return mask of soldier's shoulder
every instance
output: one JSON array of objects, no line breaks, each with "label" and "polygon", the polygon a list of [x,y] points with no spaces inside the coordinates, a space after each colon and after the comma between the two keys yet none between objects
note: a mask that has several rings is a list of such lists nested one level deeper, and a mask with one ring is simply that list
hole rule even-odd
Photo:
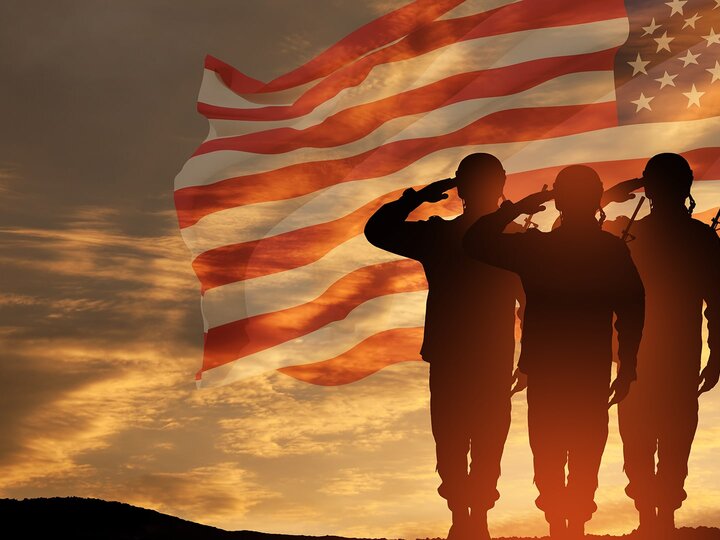
[{"label": "soldier's shoulder", "polygon": [[693,233],[700,241],[712,244],[717,244],[720,239],[718,236],[717,231],[713,229],[710,225],[694,218],[689,219],[689,227],[693,232]]},{"label": "soldier's shoulder", "polygon": [[715,232],[710,225],[693,217],[690,217],[689,222],[689,226],[697,230],[699,234],[715,233]]}]

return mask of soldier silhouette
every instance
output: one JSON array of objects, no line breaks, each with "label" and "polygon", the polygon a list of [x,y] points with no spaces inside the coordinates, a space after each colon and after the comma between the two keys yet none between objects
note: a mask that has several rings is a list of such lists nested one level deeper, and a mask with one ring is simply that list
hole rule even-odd
[{"label": "soldier silhouette", "polygon": [[[497,209],[505,181],[505,172],[499,160],[490,154],[477,153],[466,156],[459,165],[455,178],[437,181],[417,191],[410,188],[397,200],[383,205],[367,222],[365,234],[370,243],[382,249],[420,261],[424,267],[429,289],[427,303],[422,358],[430,363],[431,424],[436,445],[437,467],[441,482],[438,492],[445,499],[452,514],[452,524],[448,538],[489,538],[487,513],[499,497],[496,486],[500,473],[500,462],[510,423],[514,354],[514,336],[516,301],[522,298],[522,288],[516,276],[467,257],[462,248],[462,238],[467,228],[479,217]],[[446,192],[454,187],[463,202],[463,214],[448,221],[435,215],[426,221],[405,221],[411,212],[425,202],[433,203],[449,197]],[[468,451],[472,462],[468,473]]]},{"label": "soldier silhouette", "polygon": [[[603,190],[601,181],[593,169],[582,166],[564,168],[557,176],[553,190],[533,194],[515,203],[506,202],[494,213],[480,218],[467,232],[464,245],[472,257],[519,274],[526,293],[520,369],[527,374],[528,428],[534,460],[535,482],[540,493],[535,503],[545,513],[552,537],[582,537],[584,526],[597,508],[594,502],[598,471],[608,432],[608,398],[613,395],[610,405],[624,399],[635,376],[636,355],[642,332],[643,316],[643,287],[627,248],[621,240],[603,231],[595,217]],[[544,209],[541,205],[553,197],[561,215],[561,226],[549,233],[532,230],[522,234],[502,233],[508,223],[523,214],[531,214]],[[612,314],[617,317],[621,364],[617,378],[610,384],[612,360]],[[565,472],[566,463],[570,472],[566,480]]]},{"label": "soldier silhouette", "polygon": [[[631,191],[643,186],[651,204],[651,214],[632,225],[633,241],[628,244],[646,289],[645,327],[638,357],[638,381],[631,394],[619,407],[619,424],[624,447],[625,471],[629,481],[626,492],[634,501],[639,514],[639,531],[652,538],[666,534],[674,529],[674,513],[685,499],[684,481],[688,473],[688,460],[698,420],[698,395],[716,386],[720,372],[720,239],[710,227],[690,217],[694,203],[690,194],[693,174],[688,162],[681,155],[664,153],[649,159],[642,178],[624,182],[609,190],[605,198],[609,201],[627,199]],[[703,301],[705,301],[711,351],[707,366],[700,375],[702,347],[702,321]],[[621,218],[607,226],[617,234],[628,226],[628,218]],[[690,209],[684,206],[689,197]]]}]

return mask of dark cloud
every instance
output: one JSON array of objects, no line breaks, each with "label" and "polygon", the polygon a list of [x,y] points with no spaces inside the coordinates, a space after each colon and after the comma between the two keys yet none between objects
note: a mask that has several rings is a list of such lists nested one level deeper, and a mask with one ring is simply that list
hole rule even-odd
[{"label": "dark cloud", "polygon": [[25,181],[18,188],[26,199],[32,199],[32,211],[6,207],[5,221],[59,226],[76,205],[107,205],[109,201],[126,216],[123,221],[138,232],[152,228],[153,223],[127,209],[151,211],[172,209],[172,178],[208,131],[206,123],[194,110],[205,53],[212,53],[256,78],[270,79],[302,63],[364,22],[374,18],[373,7],[360,2],[313,0],[309,10],[307,0],[180,2],[170,0],[111,2],[61,0],[40,5],[16,1],[4,2],[0,8],[0,70],[9,84],[0,85],[0,169],[13,165]]}]

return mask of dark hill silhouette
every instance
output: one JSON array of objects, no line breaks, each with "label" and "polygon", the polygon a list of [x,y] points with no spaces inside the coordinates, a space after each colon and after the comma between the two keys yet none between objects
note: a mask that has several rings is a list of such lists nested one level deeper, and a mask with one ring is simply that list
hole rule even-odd
[{"label": "dark hill silhouette", "polygon": [[[5,531],[15,531],[13,538],[53,540],[71,538],[75,540],[273,540],[318,540],[349,540],[336,536],[314,537],[310,536],[273,534],[251,531],[228,531],[192,522],[150,510],[123,503],[74,497],[62,498],[44,498],[17,500],[13,499],[0,499],[0,520]],[[695,529],[683,527],[676,532],[675,540],[720,540],[720,529],[700,527]],[[633,538],[589,535],[585,538]],[[518,538],[504,540],[527,540]]]},{"label": "dark hill silhouette", "polygon": [[[20,531],[15,538],[52,540],[57,539],[90,540],[281,540],[315,540],[319,537],[262,533],[251,531],[227,531],[210,526],[199,524],[155,511],[134,506],[124,503],[85,498],[70,497],[66,498],[42,498],[18,500],[12,499],[0,499],[0,520],[4,530]],[[346,540],[335,536],[324,536],[324,540]]]}]

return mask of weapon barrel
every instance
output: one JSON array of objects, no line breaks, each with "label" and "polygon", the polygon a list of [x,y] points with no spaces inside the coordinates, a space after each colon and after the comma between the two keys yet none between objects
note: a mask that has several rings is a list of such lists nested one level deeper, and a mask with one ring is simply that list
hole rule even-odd
[{"label": "weapon barrel", "polygon": [[630,230],[632,226],[636,219],[638,213],[644,202],[646,198],[645,196],[642,196],[637,204],[628,224],[624,231],[622,233],[622,237],[621,237],[623,241],[627,241],[630,236]]},{"label": "weapon barrel", "polygon": [[[532,222],[532,217],[533,219],[534,214],[529,214],[525,219],[524,221],[523,230],[527,230],[533,226],[533,225],[537,226],[536,224]],[[541,192],[544,192],[548,190],[548,184],[544,184],[542,187]]]},{"label": "weapon barrel", "polygon": [[718,211],[715,216],[711,221],[711,226],[713,230],[717,230],[720,225],[720,209],[718,209]]}]

